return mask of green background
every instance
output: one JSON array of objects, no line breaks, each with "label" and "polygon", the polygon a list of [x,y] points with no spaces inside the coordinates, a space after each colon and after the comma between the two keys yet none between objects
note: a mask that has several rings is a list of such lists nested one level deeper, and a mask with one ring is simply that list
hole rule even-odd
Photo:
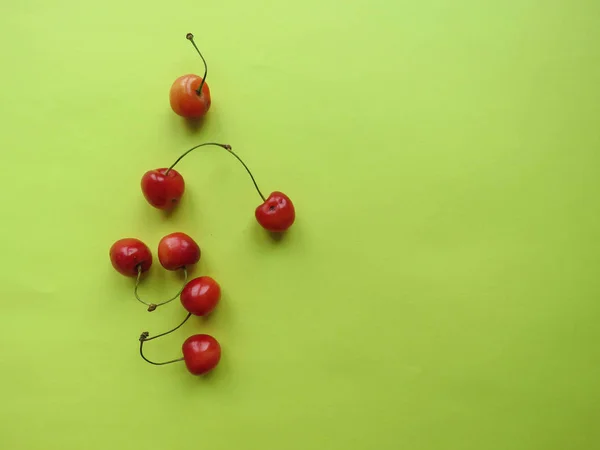
[{"label": "green background", "polygon": [[[600,3],[595,0],[450,0],[163,1],[95,2],[25,0],[3,4],[0,19],[2,54],[0,108],[3,173],[0,339],[0,442],[3,449],[234,449],[587,450],[600,447],[600,255],[600,150]],[[185,315],[178,301],[151,314],[132,298],[132,280],[119,276],[110,266],[107,249],[119,237],[138,236],[154,250],[163,234],[184,231],[198,240],[204,253],[196,273],[211,275],[223,285],[222,302],[210,320],[194,319],[168,338],[148,344],[148,356],[158,360],[178,357],[183,339],[199,331],[213,334],[223,345],[222,363],[208,378],[190,376],[182,364],[154,368],[137,356],[138,333],[166,331]],[[230,143],[254,171],[263,191],[284,190],[297,204],[297,222],[283,240],[274,243],[256,224],[252,213],[259,199],[242,167],[218,148],[199,151],[180,164],[188,188],[178,211],[169,218],[147,205],[138,186],[144,171],[169,164],[187,148],[209,139]],[[184,36],[193,31],[209,63],[213,105],[202,127],[188,126],[169,109],[168,90],[176,76],[201,72],[201,62]],[[141,291],[147,298],[160,299],[177,290],[180,280],[156,262]]]}]

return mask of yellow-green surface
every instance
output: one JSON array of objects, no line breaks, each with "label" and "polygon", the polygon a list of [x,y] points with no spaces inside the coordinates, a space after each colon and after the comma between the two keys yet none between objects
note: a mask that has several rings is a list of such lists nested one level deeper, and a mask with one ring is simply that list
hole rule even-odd
[{"label": "yellow-green surface", "polygon": [[[160,1],[98,2],[23,0],[3,4],[0,19],[2,58],[0,101],[2,160],[0,359],[0,447],[7,450],[69,449],[354,450],[589,450],[600,447],[600,209],[600,4],[595,0],[455,0]],[[145,240],[155,252],[159,237],[174,231],[184,231],[198,239],[204,255],[196,273],[214,276],[223,286],[222,304],[208,321],[194,319],[168,338],[148,345],[148,355],[159,360],[178,356],[183,339],[198,331],[213,334],[223,344],[223,361],[207,379],[190,376],[182,364],[153,368],[136,354],[139,332],[159,333],[176,324],[185,314],[178,301],[151,314],[132,298],[132,281],[115,273],[109,264],[108,249],[114,240],[131,235]],[[181,165],[188,189],[177,213],[167,218],[144,202],[138,185],[145,170],[170,164],[183,150],[207,139],[231,143],[251,167],[265,192],[281,188],[296,201],[298,221],[281,242],[272,242],[255,223],[253,212],[258,198],[241,166],[219,149],[206,149],[191,156]],[[202,128],[189,127],[169,110],[168,89],[177,75],[201,71],[200,60],[183,36],[192,31],[209,62],[213,105]],[[155,265],[141,292],[156,300],[176,290],[180,279]]]}]

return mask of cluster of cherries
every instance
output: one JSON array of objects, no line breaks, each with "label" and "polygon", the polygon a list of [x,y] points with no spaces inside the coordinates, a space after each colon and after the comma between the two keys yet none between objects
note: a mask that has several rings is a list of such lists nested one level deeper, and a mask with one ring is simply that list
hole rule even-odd
[{"label": "cluster of cherries", "polygon": [[[139,351],[142,358],[152,365],[162,365],[183,361],[191,374],[200,375],[212,370],[219,362],[221,357],[221,346],[214,337],[204,334],[191,335],[182,345],[183,357],[163,362],[155,362],[148,359],[143,352],[144,343],[171,333],[181,327],[192,315],[205,316],[212,312],[218,304],[221,293],[220,285],[211,277],[201,276],[188,281],[188,269],[200,260],[201,250],[197,243],[185,233],[177,232],[161,238],[158,247],[158,259],[163,268],[170,271],[184,271],[184,285],[176,295],[162,302],[150,304],[141,298],[138,291],[143,274],[149,270],[153,261],[152,253],[146,244],[135,238],[120,239],[111,246],[109,253],[112,266],[123,275],[135,278],[134,297],[147,306],[147,311],[153,311],[179,297],[182,305],[188,313],[184,320],[172,330],[150,337],[149,332],[143,332],[139,339],[140,344]],[[141,187],[145,199],[155,208],[169,211],[178,204],[185,190],[184,178],[174,168],[184,157],[194,150],[206,146],[220,147],[235,157],[243,165],[263,202],[255,209],[256,220],[266,230],[272,233],[284,233],[295,221],[295,210],[291,199],[281,192],[272,192],[267,198],[262,194],[251,171],[238,155],[233,152],[230,145],[209,142],[197,145],[183,153],[170,167],[151,170],[142,176]],[[202,118],[211,106],[210,90],[206,82],[207,70],[206,61],[196,45],[192,33],[186,35],[204,62],[204,77],[190,74],[175,79],[170,91],[170,104],[175,113],[187,119]]]}]

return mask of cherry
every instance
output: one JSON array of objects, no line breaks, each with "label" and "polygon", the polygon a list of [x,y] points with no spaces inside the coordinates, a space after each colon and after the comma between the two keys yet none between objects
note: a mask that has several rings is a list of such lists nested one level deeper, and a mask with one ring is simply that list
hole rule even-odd
[{"label": "cherry", "polygon": [[180,299],[183,306],[189,313],[199,316],[203,316],[209,314],[218,304],[220,297],[220,286],[215,280],[207,276],[203,276],[194,279],[187,283],[180,295]]},{"label": "cherry", "polygon": [[221,347],[217,340],[212,336],[204,334],[198,334],[189,337],[183,344],[182,348],[185,364],[189,372],[195,375],[200,375],[208,372],[214,368],[219,362],[221,357]]},{"label": "cherry", "polygon": [[161,168],[147,171],[143,176],[141,182],[141,188],[144,196],[148,203],[156,208],[164,210],[170,210],[178,204],[185,190],[185,183],[183,178],[180,173],[173,168],[189,151],[202,146],[212,145],[223,146],[223,144],[210,143],[206,143],[195,147],[184,154],[179,158],[168,168]]},{"label": "cherry", "polygon": [[[209,142],[194,146],[185,152],[167,169],[157,169],[164,177],[168,179],[175,166],[186,156],[192,151],[201,147],[210,146],[216,146],[224,149],[238,160],[243,166],[249,175],[257,192],[263,201],[255,210],[255,216],[260,225],[267,230],[273,232],[282,232],[291,227],[295,220],[295,209],[293,204],[289,197],[283,193],[278,191],[272,192],[268,198],[264,197],[251,171],[241,158],[233,151],[231,145]],[[162,196],[158,202],[152,195],[148,195],[142,180],[142,188],[147,200],[155,207],[155,203],[162,204]],[[175,205],[179,200],[173,201],[170,202]],[[184,186],[183,178],[181,178],[181,185]],[[180,191],[183,195],[183,186]],[[144,177],[149,173],[154,171],[149,171]],[[178,173],[177,177],[182,177]]]},{"label": "cherry", "polygon": [[211,106],[210,90],[206,82],[207,72],[207,65],[205,60],[194,41],[194,37],[190,32],[185,36],[192,44],[202,59],[204,66],[204,73],[203,77],[192,74],[183,75],[175,80],[170,89],[170,103],[171,107],[175,113],[183,117],[190,118],[199,118],[205,115]]},{"label": "cherry", "polygon": [[263,204],[259,205],[255,211],[255,217],[262,227],[271,232],[282,232],[288,229],[295,222],[295,209],[292,202],[285,194],[276,191],[270,194]]},{"label": "cherry", "polygon": [[196,264],[199,260],[201,255],[201,251],[197,243],[189,236],[180,232],[176,232],[163,237],[159,243],[158,248],[158,257],[161,264],[165,269],[174,271],[190,265]]},{"label": "cherry", "polygon": [[195,375],[201,375],[211,370],[219,363],[221,356],[221,349],[220,345],[216,339],[210,335],[200,334],[191,336],[183,343],[182,347],[183,357],[163,362],[155,362],[150,360],[144,355],[143,350],[144,343],[151,340],[170,334],[182,326],[192,315],[189,312],[185,319],[176,327],[166,332],[150,337],[148,332],[143,332],[139,339],[140,343],[139,352],[141,357],[147,362],[154,365],[165,365],[181,361],[183,360],[189,372]]},{"label": "cherry", "polygon": [[143,176],[141,182],[142,191],[144,196],[149,203],[156,208],[164,210],[169,210],[175,206],[179,201],[183,194],[185,189],[185,184],[182,176],[177,171],[172,169],[161,168],[148,171]]},{"label": "cherry", "polygon": [[109,253],[112,266],[121,274],[127,276],[134,277],[149,270],[152,264],[152,255],[150,249],[140,240],[133,238],[125,238],[117,241],[111,246]]}]

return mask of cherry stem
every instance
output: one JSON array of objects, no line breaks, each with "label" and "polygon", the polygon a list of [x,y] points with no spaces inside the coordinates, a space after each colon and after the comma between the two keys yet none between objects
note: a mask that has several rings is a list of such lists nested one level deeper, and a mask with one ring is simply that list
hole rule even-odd
[{"label": "cherry stem", "polygon": [[141,281],[142,269],[141,265],[138,265],[138,273],[134,290],[134,294],[137,300],[142,303],[148,306],[148,311],[150,312],[154,311],[157,307],[168,303],[174,300],[179,297],[185,286],[187,282],[188,276],[187,268],[185,266],[181,268],[184,273],[184,281],[182,286],[178,292],[174,296],[163,302],[159,303],[149,303],[141,299],[138,293],[139,286]]},{"label": "cherry stem", "polygon": [[165,365],[181,361],[185,358],[180,358],[171,360],[164,362],[155,362],[147,359],[143,353],[143,344],[148,341],[170,334],[178,329],[191,317],[191,313],[188,313],[184,320],[176,327],[166,332],[157,335],[152,337],[147,337],[150,335],[147,331],[142,333],[139,338],[140,344],[140,356],[147,362],[154,365]]},{"label": "cherry stem", "polygon": [[164,174],[166,177],[172,169],[188,154],[194,150],[201,147],[208,146],[217,146],[222,148],[226,150],[231,154],[243,165],[250,177],[253,183],[256,190],[263,201],[263,203],[266,199],[259,188],[255,179],[253,175],[248,167],[244,162],[237,154],[232,151],[232,147],[230,145],[211,142],[197,145],[191,148],[182,154],[166,171]]},{"label": "cherry stem", "polygon": [[197,95],[201,96],[202,92],[203,84],[204,86],[207,75],[207,64],[202,54],[198,48],[194,40],[194,37],[192,33],[187,33],[186,37],[192,44],[201,58],[203,62],[205,70],[204,73],[204,77],[203,75],[202,81],[199,87],[196,91]]}]

